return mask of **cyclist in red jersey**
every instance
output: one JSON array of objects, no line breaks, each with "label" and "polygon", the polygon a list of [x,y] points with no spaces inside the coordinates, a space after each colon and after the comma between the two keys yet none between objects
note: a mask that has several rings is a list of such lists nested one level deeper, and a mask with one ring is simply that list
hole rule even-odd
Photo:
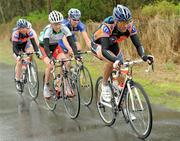
[{"label": "cyclist in red jersey", "polygon": [[[32,28],[31,25],[31,23],[25,19],[19,19],[17,22],[16,26],[13,30],[11,38],[12,43],[13,47],[13,53],[16,60],[15,75],[16,87],[18,91],[22,91],[21,88],[20,80],[22,65],[22,63],[20,55],[21,52],[33,52],[33,49],[37,52],[36,56],[37,55],[39,58],[40,54],[40,53],[38,49],[38,41],[36,33]],[[33,47],[32,49],[32,45]]]}]

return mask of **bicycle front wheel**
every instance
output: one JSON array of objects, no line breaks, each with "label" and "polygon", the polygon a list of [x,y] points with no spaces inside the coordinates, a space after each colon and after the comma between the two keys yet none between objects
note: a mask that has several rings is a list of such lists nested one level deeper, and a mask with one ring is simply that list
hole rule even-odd
[{"label": "bicycle front wheel", "polygon": [[144,139],[148,137],[151,131],[152,127],[152,111],[151,107],[150,102],[146,93],[141,85],[135,82],[133,82],[129,85],[128,90],[128,91],[126,99],[127,113],[129,118],[130,124],[132,127],[134,131],[135,131],[139,138]]},{"label": "bicycle front wheel", "polygon": [[27,78],[27,82],[29,93],[34,100],[38,97],[39,89],[39,85],[38,70],[37,65],[35,61],[35,60],[32,59],[32,60],[27,69],[28,69]]},{"label": "bicycle front wheel", "polygon": [[[50,73],[49,84],[49,88],[50,94],[51,96],[47,98],[43,96],[45,101],[45,103],[47,107],[49,110],[54,111],[56,107],[57,103],[57,99],[58,101],[56,94],[55,86],[54,83],[55,85],[55,80],[52,73]],[[43,88],[44,86],[44,82],[45,74],[43,77]]]},{"label": "bicycle front wheel", "polygon": [[74,119],[78,117],[80,110],[80,97],[77,85],[76,80],[73,79],[69,77],[65,77],[67,78],[63,78],[63,87],[62,85],[63,91],[63,98],[65,109],[68,114],[70,117],[70,118]]},{"label": "bicycle front wheel", "polygon": [[92,103],[93,95],[93,85],[91,76],[88,69],[84,66],[81,67],[83,68],[80,68],[78,85],[79,87],[81,102],[83,105],[88,106]]},{"label": "bicycle front wheel", "polygon": [[102,85],[102,79],[104,78],[100,77],[97,80],[95,88],[96,97],[95,97],[97,108],[97,109],[101,118],[106,125],[109,126],[113,125],[116,119],[115,117],[114,106],[113,102],[107,103],[103,102],[102,97],[101,99]]}]

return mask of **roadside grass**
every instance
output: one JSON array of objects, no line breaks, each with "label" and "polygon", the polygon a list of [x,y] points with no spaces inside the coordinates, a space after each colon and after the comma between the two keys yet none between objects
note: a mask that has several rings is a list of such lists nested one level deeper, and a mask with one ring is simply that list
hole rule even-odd
[{"label": "roadside grass", "polygon": [[[140,67],[135,67],[134,70],[134,80],[138,82],[143,85],[144,88],[148,94],[150,98],[151,103],[165,105],[166,107],[180,111],[180,74],[179,72],[180,68],[178,65],[172,64],[172,62],[168,64],[165,64],[157,63],[155,68],[155,72],[151,72],[147,74],[144,70],[147,68],[147,65],[143,65]],[[104,68],[103,66],[103,62],[99,60],[95,57],[90,54],[85,56],[84,55],[84,60],[85,64],[90,71],[93,80],[94,86],[95,88],[95,83],[97,79],[102,73]],[[8,40],[1,40],[0,45],[0,63],[4,63],[10,65],[14,65],[15,63],[12,53],[12,49],[11,44]],[[44,72],[45,67],[44,63],[40,60],[36,59],[38,65],[38,69],[40,72]]]}]

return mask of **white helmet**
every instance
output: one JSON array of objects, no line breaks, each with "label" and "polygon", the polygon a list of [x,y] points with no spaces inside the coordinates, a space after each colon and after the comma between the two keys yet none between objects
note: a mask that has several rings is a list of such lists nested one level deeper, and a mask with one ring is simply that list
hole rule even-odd
[{"label": "white helmet", "polygon": [[57,23],[62,22],[64,18],[63,19],[63,15],[59,12],[54,10],[55,11],[53,11],[49,14],[49,18],[48,18],[50,23]]}]

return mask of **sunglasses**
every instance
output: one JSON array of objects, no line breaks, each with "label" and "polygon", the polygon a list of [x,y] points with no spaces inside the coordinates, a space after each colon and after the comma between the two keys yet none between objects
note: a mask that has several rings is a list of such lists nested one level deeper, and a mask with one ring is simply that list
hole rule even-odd
[{"label": "sunglasses", "polygon": [[59,23],[53,23],[54,27],[55,26],[61,25],[61,22],[57,22]]},{"label": "sunglasses", "polygon": [[79,19],[72,19],[73,21],[77,21],[77,22],[81,20]]}]

